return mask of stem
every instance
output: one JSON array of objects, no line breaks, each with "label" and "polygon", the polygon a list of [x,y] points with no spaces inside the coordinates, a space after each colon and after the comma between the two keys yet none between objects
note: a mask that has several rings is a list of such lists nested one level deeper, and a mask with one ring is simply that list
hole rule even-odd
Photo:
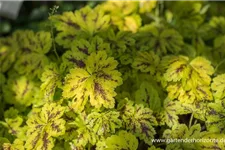
[{"label": "stem", "polygon": [[163,16],[164,5],[164,1],[160,1],[160,7],[161,5],[160,10],[160,15]]},{"label": "stem", "polygon": [[216,66],[215,71],[216,72],[218,70],[219,66],[223,64],[225,61],[225,59],[223,60]]},{"label": "stem", "polygon": [[190,129],[193,119],[193,114],[194,116],[193,112],[189,121],[189,127]]},{"label": "stem", "polygon": [[[53,50],[58,60],[60,59],[58,54],[56,50],[55,41],[53,29],[53,24],[51,19],[50,21],[51,33],[53,48]],[[49,16],[49,17],[53,16],[57,11],[57,10],[59,7],[60,6],[55,6],[52,8],[50,8],[51,13],[50,11]]]},{"label": "stem", "polygon": [[197,118],[194,122],[194,126],[197,122]]},{"label": "stem", "polygon": [[91,150],[91,144],[89,142],[88,146],[88,150]]},{"label": "stem", "polygon": [[55,41],[53,30],[52,20],[51,22],[51,34],[52,38],[53,50],[58,60],[60,59],[58,54],[56,50]]}]

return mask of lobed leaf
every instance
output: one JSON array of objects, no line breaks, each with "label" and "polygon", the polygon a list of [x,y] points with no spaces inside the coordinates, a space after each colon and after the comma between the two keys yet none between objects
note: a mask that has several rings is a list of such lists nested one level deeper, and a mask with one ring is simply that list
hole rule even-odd
[{"label": "lobed leaf", "polygon": [[65,132],[65,120],[61,119],[61,118],[64,113],[64,107],[61,106],[54,103],[47,103],[40,109],[35,113],[34,113],[28,118],[27,123],[28,128],[27,135],[30,138],[26,141],[25,146],[25,148],[29,150],[30,149],[40,149],[49,150],[53,148],[54,146],[54,141],[53,137],[57,137],[64,134]]},{"label": "lobed leaf", "polygon": [[49,64],[51,65],[46,66],[46,67],[42,75],[41,79],[42,83],[41,86],[41,90],[44,94],[44,101],[53,101],[53,95],[54,97],[56,87],[61,85],[61,78],[57,65],[53,63]]},{"label": "lobed leaf", "polygon": [[94,112],[88,115],[87,118],[86,122],[87,126],[91,131],[92,129],[94,133],[100,136],[105,136],[109,134],[110,133],[115,133],[115,131],[116,129],[121,127],[122,125],[122,123],[120,119],[119,118],[120,115],[119,112],[113,111],[107,111],[109,112],[101,113]]},{"label": "lobed leaf", "polygon": [[213,79],[213,84],[212,82],[211,87],[214,92],[213,94],[216,100],[220,100],[224,98],[225,98],[225,74],[220,74],[222,75],[219,75]]},{"label": "lobed leaf", "polygon": [[141,72],[150,72],[151,75],[154,75],[157,69],[157,67],[159,64],[160,58],[156,55],[155,55],[153,51],[148,52],[150,53],[146,52],[139,52],[132,65],[133,68],[141,70]]},{"label": "lobed leaf", "polygon": [[118,134],[119,135],[113,135],[107,138],[105,141],[97,143],[97,148],[95,149],[100,150],[113,150],[117,149],[120,150],[124,149],[135,150],[138,148],[138,141],[133,134],[130,133],[126,131],[121,130]]},{"label": "lobed leaf", "polygon": [[128,103],[128,104],[124,106],[124,108],[122,112],[122,120],[124,121],[125,127],[126,129],[138,137],[142,140],[144,140],[147,144],[151,145],[152,141],[151,139],[153,139],[156,133],[153,127],[154,125],[158,125],[151,109],[143,107],[143,105],[137,105],[132,106],[132,103]]},{"label": "lobed leaf", "polygon": [[67,75],[65,85],[63,89],[63,96],[66,98],[73,98],[73,100],[72,107],[76,110],[82,111],[89,97],[90,99],[90,104],[96,108],[100,108],[102,105],[107,108],[111,108],[115,106],[114,105],[115,101],[113,97],[117,95],[114,91],[115,88],[122,83],[121,74],[116,70],[115,69],[117,65],[117,61],[116,61],[111,57],[107,58],[106,52],[102,51],[100,51],[96,53],[93,53],[88,57],[86,62],[87,66],[83,69],[79,68],[73,69],[71,69],[70,74]]}]

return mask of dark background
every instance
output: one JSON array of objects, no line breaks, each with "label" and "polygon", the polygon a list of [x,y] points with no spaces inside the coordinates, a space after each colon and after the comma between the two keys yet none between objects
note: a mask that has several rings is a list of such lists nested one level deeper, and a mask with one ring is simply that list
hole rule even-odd
[{"label": "dark background", "polygon": [[[55,5],[59,6],[58,12],[56,13],[61,13],[65,11],[73,11],[79,9],[84,6],[87,5],[93,7],[102,2],[103,1],[24,1],[21,8],[18,16],[16,20],[14,20],[8,19],[0,15],[0,36],[6,36],[10,34],[14,31],[18,29],[31,29],[35,31],[39,30],[44,27],[43,26],[44,23],[47,19],[51,8]],[[203,3],[207,3],[211,5],[208,11],[208,16],[211,16],[211,14],[214,16],[225,16],[225,2],[221,1],[203,1]],[[167,9],[173,7],[173,1],[164,1],[165,5],[165,9]]]}]

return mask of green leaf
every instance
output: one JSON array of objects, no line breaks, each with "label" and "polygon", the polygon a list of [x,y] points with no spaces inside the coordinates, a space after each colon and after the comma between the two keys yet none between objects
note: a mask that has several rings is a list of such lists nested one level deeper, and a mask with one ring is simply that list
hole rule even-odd
[{"label": "green leaf", "polygon": [[6,138],[2,137],[1,137],[0,138],[0,150],[3,150],[3,144],[6,143],[4,144],[9,143],[11,142]]},{"label": "green leaf", "polygon": [[211,87],[214,92],[213,94],[216,100],[220,100],[224,98],[225,98],[225,74],[223,74],[216,76],[213,80],[213,84],[212,82]]},{"label": "green leaf", "polygon": [[3,73],[7,71],[12,65],[16,59],[17,49],[15,42],[13,39],[14,38],[8,37],[4,37],[6,38],[0,38],[0,66],[1,66],[0,73]]},{"label": "green leaf", "polygon": [[166,147],[166,150],[183,150],[183,149],[179,143],[170,143],[172,144],[168,144]]},{"label": "green leaf", "polygon": [[116,149],[121,150],[126,149],[133,150],[137,150],[138,146],[138,141],[133,134],[130,133],[122,130],[117,134],[119,135],[113,135],[107,138],[105,141],[97,143],[97,148],[95,149],[100,150],[114,150]]},{"label": "green leaf", "polygon": [[115,101],[113,97],[117,95],[114,91],[114,90],[117,86],[122,84],[121,74],[116,70],[115,69],[118,63],[111,57],[107,57],[106,52],[102,51],[100,51],[96,53],[93,53],[89,56],[88,57],[86,62],[87,66],[83,69],[79,68],[73,69],[71,69],[70,74],[67,75],[64,88],[63,89],[63,97],[68,98],[73,98],[73,103],[72,101],[71,107],[76,111],[82,111],[88,99],[89,96],[90,100],[90,104],[96,108],[100,108],[102,105],[107,108],[113,108],[115,103]]},{"label": "green leaf", "polygon": [[224,29],[225,22],[225,18],[221,16],[217,17],[219,16],[213,16],[210,20],[209,25],[210,29],[213,34],[212,37],[214,37],[220,35],[224,35],[225,33],[225,27]]},{"label": "green leaf", "polygon": [[57,137],[64,134],[65,132],[65,120],[61,119],[61,118],[64,113],[64,107],[61,106],[54,103],[47,103],[40,109],[36,112],[34,113],[28,118],[27,123],[28,128],[27,135],[29,138],[26,142],[25,146],[27,150],[38,149],[42,149],[49,150],[53,148],[54,144],[54,142],[53,137]]},{"label": "green leaf", "polygon": [[[136,34],[137,46],[142,50],[154,50],[155,53],[161,56],[166,54],[169,52],[176,54],[180,51],[181,51],[183,44],[184,44],[182,36],[175,30],[173,29],[169,29],[157,26],[158,25],[153,24],[149,24],[140,28],[139,32]],[[148,40],[151,39],[150,41]]]},{"label": "green leaf", "polygon": [[152,146],[147,149],[149,150],[163,150],[160,148],[158,148],[154,146]]},{"label": "green leaf", "polygon": [[122,112],[122,120],[124,121],[125,127],[126,129],[138,137],[142,140],[144,140],[147,144],[151,145],[153,139],[155,134],[156,134],[155,130],[153,126],[158,124],[157,123],[155,117],[153,116],[153,112],[151,109],[143,107],[143,105],[137,105],[137,104],[133,106],[133,105],[130,100],[125,106]]},{"label": "green leaf", "polygon": [[24,120],[21,115],[17,114],[19,113],[18,110],[11,107],[11,108],[4,112],[4,114],[5,122],[0,122],[1,124],[7,128],[9,133],[19,138],[24,140],[25,138],[26,127],[22,127],[23,123],[23,119]]},{"label": "green leaf", "polygon": [[138,52],[138,54],[134,61],[132,65],[133,68],[141,70],[141,72],[150,72],[151,75],[154,75],[157,69],[157,67],[159,64],[160,58],[156,55],[155,55],[153,51],[149,51],[151,52]]},{"label": "green leaf", "polygon": [[[172,11],[174,15],[174,17],[173,21],[174,25],[182,35],[186,38],[188,38],[193,37],[191,33],[192,31],[193,33],[193,27],[196,26],[200,25],[204,20],[204,17],[202,13],[204,8],[202,3],[198,2],[188,1],[181,1],[174,3],[174,5],[172,7]],[[188,5],[190,7],[185,7]],[[184,8],[182,9],[179,8]]]},{"label": "green leaf", "polygon": [[161,107],[161,99],[159,95],[158,91],[154,85],[154,83],[150,82],[143,82],[140,87],[140,89],[135,92],[135,102],[138,104],[143,104],[148,107],[152,110],[158,112],[156,111],[160,111]]},{"label": "green leaf", "polygon": [[105,41],[110,44],[110,50],[106,52],[109,54],[109,55],[119,59],[121,58],[119,57],[124,55],[126,51],[130,51],[130,50],[135,44],[135,40],[131,32],[125,31],[119,31],[117,32],[112,29],[114,28],[110,28],[103,32],[99,33],[99,34],[104,40]]}]

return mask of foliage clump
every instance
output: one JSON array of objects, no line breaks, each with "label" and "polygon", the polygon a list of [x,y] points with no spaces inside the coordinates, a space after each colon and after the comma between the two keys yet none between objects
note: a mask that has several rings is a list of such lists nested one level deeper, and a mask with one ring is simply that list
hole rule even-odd
[{"label": "foliage clump", "polygon": [[107,1],[93,8],[86,6],[73,12],[65,12],[57,15],[56,10],[48,16],[51,29],[45,28],[37,32],[26,30],[15,31],[11,36],[0,38],[0,113],[0,149],[9,150],[57,150],[61,149],[72,150],[94,149],[101,150],[148,150],[158,150],[162,149],[171,150],[191,149],[195,150],[224,149],[224,143],[218,142],[196,142],[192,143],[178,142],[154,142],[153,139],[207,139],[213,138],[219,141],[225,137],[225,58],[224,42],[225,32],[225,18],[221,16],[215,16],[209,12],[210,6],[207,2],[193,2],[129,1]]}]

